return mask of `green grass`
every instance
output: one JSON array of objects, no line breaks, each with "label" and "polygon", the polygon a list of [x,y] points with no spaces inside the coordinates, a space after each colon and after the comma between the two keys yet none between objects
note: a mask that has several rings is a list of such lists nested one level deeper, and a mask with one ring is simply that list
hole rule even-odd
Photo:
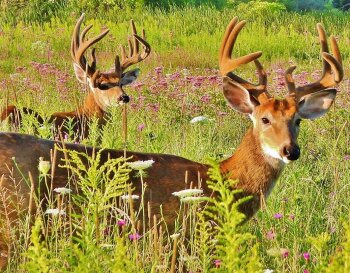
[{"label": "green grass", "polygon": [[[338,89],[339,93],[335,104],[326,116],[314,121],[302,121],[299,142],[302,154],[299,160],[287,166],[267,202],[267,206],[242,228],[253,235],[251,245],[258,244],[258,257],[265,268],[273,269],[277,272],[302,272],[305,268],[312,272],[323,272],[335,254],[339,264],[339,246],[343,239],[343,223],[348,221],[350,204],[349,194],[350,162],[347,157],[350,153],[350,106],[348,82],[350,27],[349,13],[313,13],[305,14],[286,13],[269,17],[239,18],[249,20],[238,39],[233,55],[238,56],[259,50],[263,51],[262,61],[269,74],[269,90],[279,96],[285,95],[278,88],[280,69],[285,70],[293,63],[299,65],[296,74],[307,71],[306,80],[313,80],[311,72],[322,69],[315,27],[317,22],[323,22],[327,32],[337,35],[344,61],[345,79]],[[108,26],[112,32],[97,45],[98,66],[107,69],[112,65],[119,43],[125,44],[130,18],[134,19],[138,29],[145,28],[148,40],[152,47],[152,55],[141,65],[140,87],[131,86],[124,88],[133,99],[128,107],[128,149],[135,151],[169,153],[205,163],[210,156],[219,159],[232,153],[249,126],[250,120],[228,108],[221,92],[220,79],[211,82],[206,79],[199,88],[185,80],[183,68],[188,68],[191,76],[218,76],[218,50],[225,27],[235,14],[233,10],[217,10],[206,8],[182,8],[169,12],[144,10],[133,14],[129,11],[116,16],[115,22],[92,19],[93,14],[88,14],[85,24],[93,23],[94,27],[91,32],[97,34],[102,26]],[[66,111],[74,109],[77,101],[81,101],[85,96],[84,89],[74,77],[69,50],[71,33],[77,16],[54,20],[42,26],[20,24],[15,27],[2,24],[0,39],[0,94],[1,106],[7,102],[35,109],[44,116],[56,111]],[[17,244],[15,260],[23,264],[24,258],[18,252],[26,252],[36,262],[35,248],[45,256],[40,262],[43,268],[47,266],[53,272],[59,269],[60,261],[64,261],[77,270],[89,270],[97,272],[127,268],[128,272],[138,272],[135,263],[141,253],[149,258],[144,268],[146,272],[165,272],[170,269],[173,241],[164,234],[164,241],[155,247],[146,247],[140,240],[137,245],[116,237],[112,241],[119,246],[110,250],[86,245],[70,247],[70,238],[50,237],[44,243],[35,240],[35,231],[32,239],[34,249],[27,250],[28,231]],[[122,148],[121,119],[121,109],[111,109],[111,117],[104,129],[85,141],[89,144],[118,149]],[[200,272],[201,268],[213,267],[211,256],[201,251],[188,253],[183,242],[179,242],[182,257],[199,259],[208,258],[208,264],[196,262],[190,263],[189,268],[195,272]],[[239,74],[246,78],[254,78],[253,66],[246,66],[239,70]],[[200,115],[208,117],[206,122],[195,124],[188,122],[194,117]],[[26,117],[27,125],[20,128],[20,132],[33,133],[30,118]],[[40,73],[34,68],[31,62],[51,65]],[[279,255],[270,255],[283,248],[288,249],[289,255],[285,259]],[[26,268],[13,262],[8,272]],[[308,262],[301,255],[307,251],[312,255]],[[210,95],[209,103],[203,101],[202,95]],[[164,72],[157,74],[154,67],[162,67]],[[280,213],[284,216],[280,219],[274,218],[274,213]],[[35,262],[27,270],[35,273]],[[146,237],[146,244],[153,243],[152,237]],[[331,272],[345,272],[339,266]],[[344,248],[344,257],[349,257],[348,248]],[[145,125],[144,130],[137,130],[140,123]],[[118,259],[124,259],[125,264],[117,263]],[[7,125],[3,123],[2,130],[8,130]],[[34,231],[40,228],[39,221]],[[276,236],[268,238],[271,232]],[[62,76],[66,81],[60,83]]]}]

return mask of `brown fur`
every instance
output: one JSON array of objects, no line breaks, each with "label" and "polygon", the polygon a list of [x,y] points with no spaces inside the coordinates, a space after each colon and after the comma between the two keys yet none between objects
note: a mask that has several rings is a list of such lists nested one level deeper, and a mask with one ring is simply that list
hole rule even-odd
[{"label": "brown fur", "polygon": [[[98,119],[100,124],[103,125],[104,123],[105,112],[97,103],[92,92],[90,92],[86,98],[83,105],[74,111],[68,112],[57,112],[52,114],[49,120],[49,122],[54,124],[55,130],[57,132],[59,131],[63,134],[68,132],[64,126],[64,124],[71,118],[74,125],[74,131],[78,133],[80,137],[85,138],[89,135],[89,129],[86,123],[94,117]],[[29,108],[22,108],[20,111],[15,105],[9,105],[1,114],[0,118],[2,122],[7,119],[12,126],[17,127],[21,125],[22,118],[21,113],[33,115],[38,120],[39,124],[43,124],[44,120],[38,113],[33,110]]]}]

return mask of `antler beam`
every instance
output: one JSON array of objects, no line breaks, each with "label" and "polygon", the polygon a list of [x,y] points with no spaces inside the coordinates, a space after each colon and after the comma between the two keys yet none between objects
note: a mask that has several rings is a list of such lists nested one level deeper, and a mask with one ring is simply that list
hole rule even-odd
[{"label": "antler beam", "polygon": [[[234,45],[236,41],[237,37],[239,33],[245,25],[246,21],[241,21],[239,22],[236,16],[229,24],[226,29],[221,45],[219,53],[219,61],[220,71],[223,76],[227,76],[234,81],[238,83],[247,90],[256,98],[258,98],[260,94],[264,93],[268,95],[267,90],[266,92],[267,77],[266,73],[263,68],[262,64],[257,59],[262,55],[261,51],[256,52],[243,56],[233,59],[231,57]],[[257,85],[251,83],[243,79],[232,72],[234,70],[238,67],[244,64],[250,63],[250,62],[254,61],[258,73],[259,79],[259,84]]]},{"label": "antler beam", "polygon": [[341,54],[335,37],[332,35],[330,39],[333,57],[329,52],[326,34],[322,25],[318,22],[317,27],[318,33],[321,46],[321,55],[323,59],[323,72],[321,78],[315,82],[302,86],[296,87],[292,74],[296,67],[295,66],[291,67],[286,71],[285,75],[285,79],[290,96],[295,98],[298,102],[303,97],[311,93],[326,89],[334,86],[340,82],[343,78],[344,74],[343,70]]}]

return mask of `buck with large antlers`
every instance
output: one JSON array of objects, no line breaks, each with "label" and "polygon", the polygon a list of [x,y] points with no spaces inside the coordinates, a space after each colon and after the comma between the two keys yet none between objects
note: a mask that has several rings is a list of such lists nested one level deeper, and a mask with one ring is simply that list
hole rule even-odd
[{"label": "buck with large antlers", "polygon": [[[224,176],[240,180],[236,187],[242,188],[244,195],[253,195],[252,199],[240,209],[250,218],[259,208],[262,198],[266,197],[272,189],[285,164],[299,158],[300,150],[297,141],[300,120],[317,118],[325,114],[330,107],[336,96],[336,89],[327,89],[333,87],[343,79],[343,72],[341,58],[335,38],[331,36],[331,43],[333,55],[329,55],[325,34],[321,24],[317,25],[321,46],[323,62],[323,74],[320,80],[304,86],[296,87],[292,77],[294,67],[287,70],[286,79],[290,95],[281,100],[272,97],[266,90],[266,74],[258,59],[262,52],[253,53],[243,57],[232,59],[231,55],[237,37],[245,23],[234,18],[228,26],[223,39],[220,51],[220,70],[223,76],[223,85],[224,95],[231,106],[238,111],[249,115],[253,122],[253,127],[249,129],[235,153],[229,158],[220,163],[221,172]],[[152,213],[159,214],[159,208],[162,204],[162,213],[167,224],[172,226],[177,216],[179,200],[171,193],[185,189],[185,175],[188,182],[196,182],[201,179],[201,185],[206,195],[212,194],[206,185],[208,166],[173,155],[128,152],[126,157],[133,156],[132,160],[154,160],[153,166],[147,170],[148,176],[144,179],[147,185],[144,196],[145,202],[150,202]],[[9,170],[20,168],[22,175],[30,172],[36,182],[38,175],[37,165],[39,157],[50,158],[50,150],[54,149],[55,142],[40,139],[27,135],[5,133],[0,135],[0,159],[1,189],[7,189],[10,193],[13,182],[9,177]],[[259,84],[255,85],[241,78],[233,73],[236,68],[251,61],[255,62],[259,75]],[[53,180],[54,188],[67,185],[67,171],[57,166]],[[103,150],[101,160],[105,161],[109,158],[117,158],[123,156],[123,151],[111,150]],[[93,148],[67,143],[65,148],[92,154]],[[2,232],[1,251],[6,253],[8,241],[6,233]],[[30,190],[24,182],[20,184],[24,200],[27,200]],[[21,174],[13,171],[11,175],[17,182],[22,180]],[[141,183],[134,183],[135,193],[141,195]],[[62,152],[57,152],[56,166],[64,156]],[[16,223],[17,215],[13,214],[11,223]],[[16,157],[17,167],[14,167],[12,157]],[[3,223],[2,230],[7,230]],[[11,207],[6,209],[11,212]],[[7,260],[3,259],[3,265]]]},{"label": "buck with large antlers", "polygon": [[[129,52],[127,53],[124,46],[120,46],[121,52],[121,58],[117,55],[115,59],[114,72],[100,72],[96,67],[95,47],[91,50],[91,56],[92,62],[89,64],[85,55],[88,49],[107,35],[109,30],[105,30],[95,37],[85,41],[85,36],[92,27],[92,25],[87,25],[80,34],[80,28],[84,18],[84,14],[82,14],[77,23],[73,32],[71,46],[71,53],[75,74],[78,80],[82,83],[87,83],[91,90],[88,94],[83,104],[77,109],[71,112],[61,112],[53,113],[48,121],[54,123],[56,129],[60,129],[61,131],[65,131],[64,124],[68,119],[72,119],[73,124],[75,124],[75,132],[79,132],[79,134],[86,137],[88,133],[87,121],[94,117],[98,118],[99,122],[103,125],[106,112],[109,107],[123,103],[129,103],[129,96],[124,92],[123,87],[135,81],[139,73],[139,69],[135,69],[127,71],[127,68],[134,64],[141,62],[150,54],[151,46],[145,41],[145,33],[143,29],[142,34],[142,38],[138,35],[133,21],[131,21],[132,37],[128,39]],[[34,114],[39,123],[43,124],[43,118],[33,110],[26,108],[19,110],[15,105],[10,105],[1,113],[1,121],[9,118],[12,125],[19,126],[22,119],[21,113],[28,114]]]}]

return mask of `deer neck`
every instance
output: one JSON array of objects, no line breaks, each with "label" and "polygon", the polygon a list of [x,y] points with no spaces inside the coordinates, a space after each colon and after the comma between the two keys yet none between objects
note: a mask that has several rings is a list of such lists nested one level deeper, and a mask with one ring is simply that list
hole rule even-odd
[{"label": "deer neck", "polygon": [[258,135],[253,133],[253,128],[250,128],[234,154],[229,158],[220,163],[221,172],[227,177],[238,181],[237,187],[243,190],[246,194],[255,196],[260,200],[261,196],[267,197],[271,191],[282,170],[284,165],[283,161],[274,158],[264,153],[261,147]]},{"label": "deer neck", "polygon": [[93,93],[94,92],[89,92],[82,106],[78,108],[77,112],[81,115],[83,114],[84,115],[89,118],[95,117],[100,118],[101,118],[104,116],[105,112],[102,107],[98,104]]}]

